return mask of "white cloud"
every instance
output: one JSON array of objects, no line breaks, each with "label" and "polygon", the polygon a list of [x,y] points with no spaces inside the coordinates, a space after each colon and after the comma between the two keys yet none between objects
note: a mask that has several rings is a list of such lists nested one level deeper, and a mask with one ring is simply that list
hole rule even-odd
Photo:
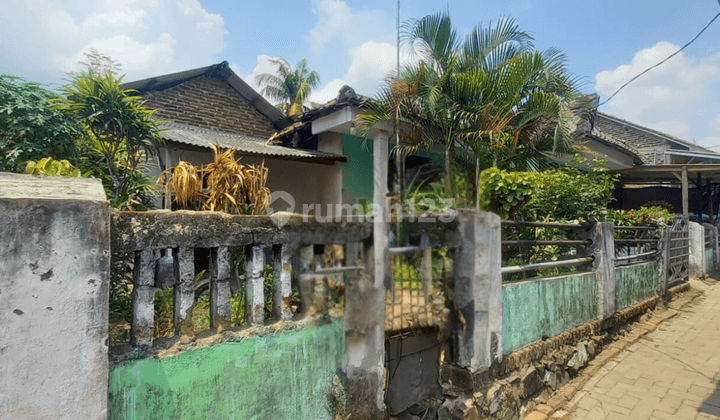
[{"label": "white cloud", "polygon": [[390,42],[394,37],[395,24],[384,11],[372,10],[354,10],[341,0],[313,0],[312,4],[313,12],[318,15],[318,20],[315,26],[308,32],[306,39],[312,50],[318,51],[334,40],[340,38],[347,46],[354,47],[360,45],[370,37],[374,40]]},{"label": "white cloud", "polygon": [[[718,104],[716,92],[720,86],[720,57],[715,55],[700,61],[690,58],[683,51],[667,62],[645,74],[621,90],[602,110],[633,122],[674,135],[687,140],[702,139],[698,144],[704,144],[707,136],[708,118],[716,113]],[[595,88],[603,101],[630,79],[678,50],[679,46],[666,42],[659,42],[653,46],[638,51],[629,64],[623,64],[612,70],[601,71],[597,74]],[[716,117],[718,128],[720,128],[720,117]]]},{"label": "white cloud", "polygon": [[54,1],[50,0],[12,1],[1,10],[7,16],[14,16],[0,24],[0,67],[13,69],[17,73],[34,77],[55,77],[66,72],[80,70],[77,63],[90,48],[94,48],[120,62],[127,81],[206,65],[219,61],[217,55],[223,51],[227,32],[222,16],[208,12],[198,0],[118,0]]},{"label": "white cloud", "polygon": [[[343,78],[333,80],[322,88],[311,95],[311,100],[315,102],[324,103],[336,97],[340,88],[344,85],[349,85],[359,94],[371,96],[380,89],[386,77],[395,73],[397,58],[395,46],[384,42],[368,41],[357,47],[350,50],[352,62]],[[412,58],[401,49],[401,63],[406,63]]]},{"label": "white cloud", "polygon": [[719,114],[715,116],[709,123],[710,128],[716,131],[720,131],[720,114]]}]

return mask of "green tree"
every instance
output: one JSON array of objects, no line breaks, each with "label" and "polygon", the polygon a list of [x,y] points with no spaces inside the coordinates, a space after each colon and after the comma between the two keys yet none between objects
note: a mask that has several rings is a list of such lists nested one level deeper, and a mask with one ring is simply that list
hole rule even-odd
[{"label": "green tree", "polygon": [[260,92],[272,99],[281,102],[276,106],[289,116],[299,114],[303,112],[303,104],[306,103],[310,95],[311,91],[319,85],[320,79],[319,74],[315,71],[310,71],[307,66],[307,60],[302,58],[294,69],[284,58],[270,60],[275,68],[275,74],[264,73],[256,77],[256,81],[259,85],[264,86]]},{"label": "green tree", "polygon": [[63,97],[54,99],[55,107],[80,121],[85,128],[87,134],[82,144],[85,155],[83,171],[89,170],[102,178],[112,206],[118,208],[144,207],[143,203],[148,201],[144,195],[152,188],[143,174],[142,165],[147,163],[150,158],[156,155],[162,140],[159,133],[159,122],[153,118],[154,111],[144,107],[139,96],[134,96],[132,91],[121,88],[122,77],[116,79],[111,72],[101,75],[88,72],[73,78],[72,83],[62,87]]},{"label": "green tree", "polygon": [[[469,153],[474,157],[476,172],[474,183],[477,195],[477,175],[482,167],[501,166],[535,169],[539,166],[539,148],[555,151],[568,151],[571,141],[566,123],[570,110],[565,101],[576,97],[574,79],[565,71],[563,55],[554,49],[541,53],[534,50],[531,37],[519,29],[512,19],[502,19],[487,28],[478,25],[461,43],[446,11],[405,23],[405,39],[420,57],[419,64],[405,67],[399,79],[389,79],[367,115],[359,116],[359,126],[366,131],[378,122],[390,121],[400,133],[400,145],[408,145],[412,148],[440,144],[445,148],[446,190],[453,193],[451,170],[456,152]],[[463,157],[458,162],[470,160]]]},{"label": "green tree", "polygon": [[76,142],[84,133],[83,127],[72,117],[52,107],[48,100],[58,96],[36,83],[28,82],[16,77],[0,74],[0,171],[22,172],[27,161],[32,160],[36,161],[47,156],[74,161],[77,156]]},{"label": "green tree", "polygon": [[111,72],[114,75],[119,75],[122,71],[122,65],[111,57],[102,53],[98,50],[91,47],[90,50],[85,52],[83,61],[78,61],[77,64],[83,66],[84,70],[77,72],[69,72],[68,75],[72,77],[80,77],[86,73],[92,73],[98,75],[104,75]]}]

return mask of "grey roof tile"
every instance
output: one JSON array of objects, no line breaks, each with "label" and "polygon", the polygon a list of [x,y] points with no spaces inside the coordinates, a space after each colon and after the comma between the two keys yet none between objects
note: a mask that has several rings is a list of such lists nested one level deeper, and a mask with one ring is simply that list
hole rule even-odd
[{"label": "grey roof tile", "polygon": [[303,149],[292,148],[266,144],[266,140],[261,138],[200,128],[176,123],[163,123],[161,135],[166,140],[210,149],[211,144],[217,144],[223,148],[232,148],[243,154],[259,156],[285,158],[308,161],[347,161],[346,157],[342,155]]}]

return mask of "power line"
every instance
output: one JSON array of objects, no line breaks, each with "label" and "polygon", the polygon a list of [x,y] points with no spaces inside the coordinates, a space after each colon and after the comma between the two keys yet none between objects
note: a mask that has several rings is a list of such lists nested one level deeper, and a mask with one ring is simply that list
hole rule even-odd
[{"label": "power line", "polygon": [[672,54],[660,62],[648,68],[639,74],[634,77],[624,84],[618,89],[606,100],[599,104],[600,107],[609,101],[621,90],[635,80],[649,71],[661,65],[682,51],[690,45],[701,36],[704,31],[720,16],[719,12],[692,40],[687,43],[677,51]]}]

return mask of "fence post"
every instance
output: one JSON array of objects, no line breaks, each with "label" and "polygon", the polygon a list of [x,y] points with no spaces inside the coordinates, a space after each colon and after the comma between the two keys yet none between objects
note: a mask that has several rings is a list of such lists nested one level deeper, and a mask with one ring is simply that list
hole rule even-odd
[{"label": "fence post", "polygon": [[108,294],[110,279],[110,223],[111,211],[99,179],[52,177],[0,173],[0,312],[0,419],[37,419],[41,418],[107,420],[108,358]]},{"label": "fence post", "polygon": [[230,285],[231,258],[228,246],[222,246],[211,250],[210,267],[210,320],[211,328],[217,332],[221,332],[229,328],[231,325],[232,312],[231,307],[231,295],[232,293]]},{"label": "fence post", "polygon": [[454,255],[454,297],[461,321],[456,325],[457,331],[456,361],[461,366],[473,371],[488,368],[491,364],[502,360],[503,337],[501,261],[501,221],[499,216],[492,213],[462,210],[458,212],[460,244]]},{"label": "fence post", "polygon": [[154,298],[155,294],[154,283],[154,279],[155,259],[153,250],[148,248],[140,251],[135,251],[134,278],[134,285],[132,295],[132,302],[133,320],[131,332],[130,342],[133,347],[144,348],[151,347],[153,342],[154,328]]},{"label": "fence post", "polygon": [[[370,419],[385,418],[384,387],[384,368],[385,338],[384,327],[385,305],[385,288],[383,282],[375,280],[375,257],[372,238],[363,242],[365,266],[360,275],[353,276],[346,281],[345,298],[345,317],[344,321],[346,349],[347,400],[346,407],[347,418]],[[356,265],[352,261],[354,254],[349,252],[348,265]]]},{"label": "fence post", "polygon": [[658,242],[658,263],[659,267],[658,284],[657,294],[664,298],[667,292],[670,250],[671,227],[666,227],[659,229],[661,236]]},{"label": "fence post", "polygon": [[705,243],[704,228],[701,224],[694,222],[689,222],[690,251],[689,264],[690,274],[702,278],[705,274],[705,263],[706,259],[705,248]]},{"label": "fence post", "polygon": [[254,244],[246,246],[246,264],[245,268],[246,282],[246,307],[245,316],[247,324],[251,326],[263,325],[264,321],[264,270],[265,256],[263,248],[259,245]]},{"label": "fence post", "polygon": [[290,300],[292,292],[291,287],[291,266],[290,247],[288,243],[273,245],[273,260],[274,264],[273,275],[273,315],[276,320],[291,320],[293,315],[290,305]]},{"label": "fence post", "polygon": [[706,252],[709,250],[711,251],[711,258],[709,262],[705,257],[705,269],[704,273],[706,274],[717,269],[717,262],[718,254],[717,256],[718,246],[717,227],[711,224],[707,223],[703,223],[706,238],[709,239],[709,249],[707,241],[707,239],[705,244],[706,248]]},{"label": "fence post", "polygon": [[195,295],[194,284],[195,269],[194,264],[194,249],[182,246],[173,250],[174,275],[176,282],[174,290],[174,327],[175,335],[179,337],[183,340],[194,338],[193,313]]},{"label": "fence post", "polygon": [[712,270],[714,271],[718,269],[718,264],[720,264],[720,255],[718,255],[718,251],[720,251],[720,244],[718,244],[718,230],[717,226],[712,225],[713,241],[713,263]]},{"label": "fence post", "polygon": [[616,296],[615,250],[614,239],[614,224],[605,222],[597,222],[593,228],[592,236],[593,240],[593,255],[595,259],[593,263],[593,269],[596,275],[598,286],[599,309],[598,314],[598,319],[606,319],[610,317],[615,313],[617,305]]}]

